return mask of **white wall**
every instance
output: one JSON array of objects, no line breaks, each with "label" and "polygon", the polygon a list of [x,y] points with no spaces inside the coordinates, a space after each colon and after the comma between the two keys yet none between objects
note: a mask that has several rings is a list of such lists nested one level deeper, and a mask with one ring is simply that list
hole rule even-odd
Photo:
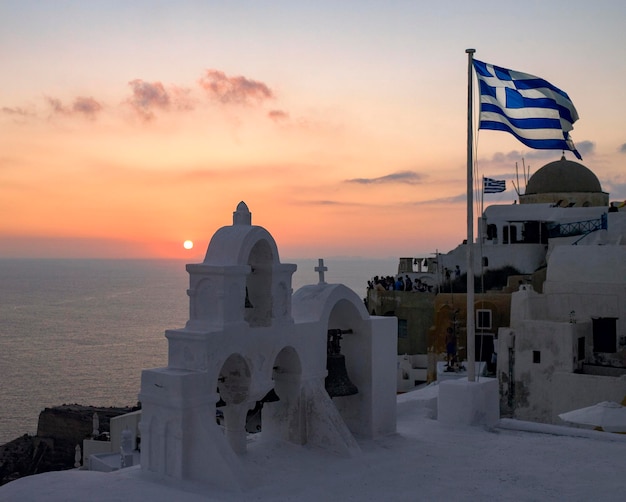
[{"label": "white wall", "polygon": [[603,401],[610,401],[621,402],[626,396],[626,376],[618,377],[612,377],[571,373],[567,372],[555,372],[552,382],[552,400],[553,405],[551,423],[563,423],[557,416],[565,412],[593,405]]},{"label": "white wall", "polygon": [[[515,409],[514,417],[523,420],[546,422],[551,422],[553,414],[552,391],[552,379],[556,372],[573,372],[575,368],[575,360],[578,336],[590,326],[562,322],[527,320],[518,324],[514,330],[514,369],[513,373]],[[501,330],[499,338],[501,346],[498,355],[498,376],[503,372],[508,373],[508,349],[506,345],[509,338],[507,330]],[[539,353],[540,362],[533,362],[534,351]]]}]

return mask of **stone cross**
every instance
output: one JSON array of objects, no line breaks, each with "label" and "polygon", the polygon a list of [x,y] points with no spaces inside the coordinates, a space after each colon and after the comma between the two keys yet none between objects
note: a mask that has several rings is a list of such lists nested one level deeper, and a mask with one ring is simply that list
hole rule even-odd
[{"label": "stone cross", "polygon": [[324,272],[328,270],[328,269],[324,264],[324,260],[322,259],[318,259],[318,266],[313,269],[317,272],[318,272],[319,276],[319,284],[325,284],[325,281]]}]

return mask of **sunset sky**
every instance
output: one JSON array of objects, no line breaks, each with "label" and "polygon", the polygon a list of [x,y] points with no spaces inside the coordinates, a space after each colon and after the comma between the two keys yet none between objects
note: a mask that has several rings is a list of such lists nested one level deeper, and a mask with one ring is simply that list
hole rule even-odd
[{"label": "sunset sky", "polygon": [[[378,257],[413,256],[452,249],[465,237],[467,47],[476,48],[476,59],[543,77],[569,94],[581,117],[571,134],[587,166],[594,171],[611,200],[626,200],[626,29],[626,4],[623,0],[481,1],[181,1],[64,1],[0,0],[0,257],[202,257],[211,236],[220,226],[232,224],[232,214],[241,199],[250,207],[253,222],[271,231],[283,258],[347,256]],[[480,131],[477,154],[479,175],[507,180],[507,192],[486,196],[486,203],[511,203],[517,198],[511,182],[523,157],[532,172],[562,155],[560,151],[530,150],[504,132]],[[186,239],[196,243],[190,251],[182,246]]]}]

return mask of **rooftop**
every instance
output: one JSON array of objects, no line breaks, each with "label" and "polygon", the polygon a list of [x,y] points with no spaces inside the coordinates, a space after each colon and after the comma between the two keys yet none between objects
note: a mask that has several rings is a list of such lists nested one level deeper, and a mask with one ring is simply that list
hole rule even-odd
[{"label": "rooftop", "polygon": [[[74,470],[48,473],[21,479],[0,487],[0,500],[58,501],[87,499],[93,501],[127,500],[176,501],[239,501],[243,499],[260,501],[379,500],[409,501],[420,500],[487,500],[496,498],[501,501],[546,500],[586,501],[591,500],[623,500],[624,480],[615,473],[626,454],[626,436],[593,431],[502,420],[503,426],[491,429],[480,427],[450,427],[430,418],[429,407],[424,404],[436,391],[436,385],[398,396],[398,433],[377,440],[360,442],[361,454],[353,458],[336,457],[326,452],[285,443],[263,444],[261,439],[253,440],[242,460],[242,468],[250,472],[250,484],[244,493],[188,486],[183,489],[147,478],[138,467],[107,473]],[[527,431],[513,430],[510,426],[528,427]]]},{"label": "rooftop", "polygon": [[583,165],[577,162],[568,160],[563,156],[560,160],[551,162],[545,165],[532,175],[528,182],[525,194],[553,193],[603,192],[598,178],[592,171]]}]

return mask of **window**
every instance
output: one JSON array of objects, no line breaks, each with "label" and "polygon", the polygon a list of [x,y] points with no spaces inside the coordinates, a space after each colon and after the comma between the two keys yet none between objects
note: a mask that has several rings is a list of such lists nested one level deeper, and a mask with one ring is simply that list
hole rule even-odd
[{"label": "window", "polygon": [[517,227],[514,225],[508,225],[503,227],[503,243],[505,244],[512,243],[516,243],[517,241]]},{"label": "window", "polygon": [[533,363],[538,364],[541,362],[541,352],[539,351],[533,351]]},{"label": "window", "polygon": [[476,309],[476,325],[477,329],[486,330],[490,330],[492,327],[492,311],[488,309]]},{"label": "window", "polygon": [[398,338],[408,338],[408,334],[407,321],[406,319],[398,319],[398,323],[397,327],[398,333]]},{"label": "window", "polygon": [[535,221],[528,221],[523,223],[523,229],[522,233],[524,237],[523,241],[527,243],[539,243],[541,239],[541,234],[542,230],[539,222]]},{"label": "window", "polygon": [[617,332],[616,328],[617,322],[617,318],[601,317],[596,318],[592,318],[593,344],[593,351],[598,352],[613,353],[617,352]]}]

